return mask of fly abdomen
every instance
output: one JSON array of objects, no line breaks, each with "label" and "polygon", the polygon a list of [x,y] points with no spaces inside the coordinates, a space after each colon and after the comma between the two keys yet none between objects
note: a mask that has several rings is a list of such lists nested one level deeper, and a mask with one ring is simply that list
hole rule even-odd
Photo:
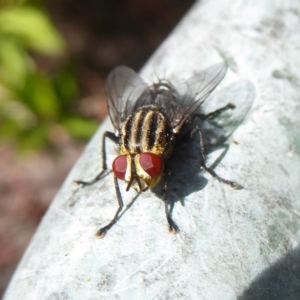
[{"label": "fly abdomen", "polygon": [[165,116],[157,106],[148,105],[150,106],[143,106],[137,110],[125,120],[121,127],[120,148],[120,154],[133,154],[149,152],[154,153],[161,156],[165,156],[166,153],[170,154],[170,143],[171,129]]}]

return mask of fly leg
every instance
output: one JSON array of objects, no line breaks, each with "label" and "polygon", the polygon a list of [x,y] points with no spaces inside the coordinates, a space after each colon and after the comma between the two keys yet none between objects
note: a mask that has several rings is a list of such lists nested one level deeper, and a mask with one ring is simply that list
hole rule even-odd
[{"label": "fly leg", "polygon": [[117,198],[119,206],[114,216],[114,217],[109,224],[97,231],[96,236],[100,238],[103,238],[106,234],[109,229],[115,224],[118,219],[120,213],[123,207],[123,202],[118,182],[117,177],[114,177],[114,181]]},{"label": "fly leg", "polygon": [[191,132],[191,136],[192,138],[194,134],[197,133],[199,134],[200,141],[200,145],[201,163],[201,167],[209,173],[213,177],[219,181],[228,185],[235,189],[237,189],[241,186],[239,184],[233,181],[228,180],[223,178],[218,175],[212,170],[206,166],[206,159],[204,141],[203,134],[199,126],[196,126]]},{"label": "fly leg", "polygon": [[75,180],[74,182],[83,186],[90,185],[91,185],[100,180],[103,176],[107,169],[106,157],[106,153],[105,140],[107,138],[111,139],[114,143],[118,143],[119,142],[119,138],[112,132],[107,131],[103,134],[102,143],[102,169],[100,173],[93,179],[90,181]]},{"label": "fly leg", "polygon": [[172,218],[170,212],[168,208],[168,197],[167,193],[168,185],[168,180],[169,174],[167,170],[165,170],[165,179],[163,189],[164,193],[165,211],[167,220],[169,225],[169,229],[170,233],[177,233],[180,231],[178,226],[177,226],[175,222]]},{"label": "fly leg", "polygon": [[91,185],[100,180],[103,176],[107,169],[106,156],[105,139],[107,138],[111,139],[114,143],[118,143],[119,142],[119,138],[112,132],[107,131],[103,134],[102,143],[102,169],[100,173],[93,179],[89,181],[75,180],[74,179],[74,183],[84,186]]},{"label": "fly leg", "polygon": [[[106,154],[105,140],[107,138],[111,139],[115,144],[119,143],[119,137],[117,137],[114,133],[107,131],[103,134],[102,143],[102,170],[95,178],[90,181],[85,181],[79,180],[73,181],[76,183],[82,185],[82,186],[91,185],[100,180],[103,176],[107,169]],[[119,187],[117,178],[115,176],[114,178],[114,183],[119,206],[114,216],[114,217],[109,224],[97,231],[96,236],[100,238],[103,238],[108,230],[115,224],[121,211],[123,207],[123,202]]]},{"label": "fly leg", "polygon": [[228,104],[216,110],[205,115],[206,114],[196,114],[193,116],[200,118],[202,120],[213,119],[215,118],[223,112],[229,109],[234,109],[236,106],[234,104],[228,103]]}]

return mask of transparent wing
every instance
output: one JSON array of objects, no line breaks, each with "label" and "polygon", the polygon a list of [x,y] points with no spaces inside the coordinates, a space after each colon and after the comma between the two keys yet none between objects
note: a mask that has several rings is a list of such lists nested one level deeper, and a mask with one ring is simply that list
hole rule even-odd
[{"label": "transparent wing", "polygon": [[117,132],[120,128],[120,124],[132,113],[136,106],[136,101],[140,98],[142,94],[147,94],[147,91],[149,91],[149,87],[143,80],[140,76],[131,69],[125,66],[119,66],[112,70],[109,75],[107,79],[106,87],[108,110],[111,121]]},{"label": "transparent wing", "polygon": [[224,77],[226,73],[227,69],[227,65],[224,63],[218,63],[196,74],[184,82],[175,86],[175,89],[178,95],[174,97],[173,96],[171,106],[168,112],[168,116],[171,121],[171,125],[175,132],[179,132],[181,127],[186,121],[198,108],[205,100],[221,81]]},{"label": "transparent wing", "polygon": [[206,102],[199,108],[199,112],[206,115],[220,108],[225,106],[229,103],[234,105],[235,109],[229,109],[219,114],[214,118],[208,119],[205,121],[201,121],[201,126],[204,136],[206,144],[213,145],[223,143],[228,138],[244,119],[252,106],[255,98],[255,87],[250,81],[240,80],[221,90],[210,99],[211,100]]}]

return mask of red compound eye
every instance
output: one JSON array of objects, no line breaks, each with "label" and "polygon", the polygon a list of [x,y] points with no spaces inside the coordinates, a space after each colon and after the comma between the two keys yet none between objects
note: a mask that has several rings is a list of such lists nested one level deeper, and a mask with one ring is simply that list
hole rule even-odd
[{"label": "red compound eye", "polygon": [[114,160],[112,165],[112,169],[115,175],[118,179],[123,180],[125,179],[125,177],[127,166],[127,159],[126,155],[120,155]]},{"label": "red compound eye", "polygon": [[161,175],[163,171],[164,165],[163,161],[161,157],[155,154],[151,153],[141,153],[139,158],[139,162],[144,171],[150,176],[153,177],[157,177]]}]

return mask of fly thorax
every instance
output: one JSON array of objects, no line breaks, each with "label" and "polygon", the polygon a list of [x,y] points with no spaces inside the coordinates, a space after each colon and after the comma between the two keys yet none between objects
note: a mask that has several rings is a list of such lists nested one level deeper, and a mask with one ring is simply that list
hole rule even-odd
[{"label": "fly thorax", "polygon": [[163,112],[156,106],[152,105],[148,105],[140,108],[125,120],[121,127],[120,154],[136,154],[144,152],[151,152],[164,157],[170,155],[173,146],[170,142],[171,134],[169,123]]}]

